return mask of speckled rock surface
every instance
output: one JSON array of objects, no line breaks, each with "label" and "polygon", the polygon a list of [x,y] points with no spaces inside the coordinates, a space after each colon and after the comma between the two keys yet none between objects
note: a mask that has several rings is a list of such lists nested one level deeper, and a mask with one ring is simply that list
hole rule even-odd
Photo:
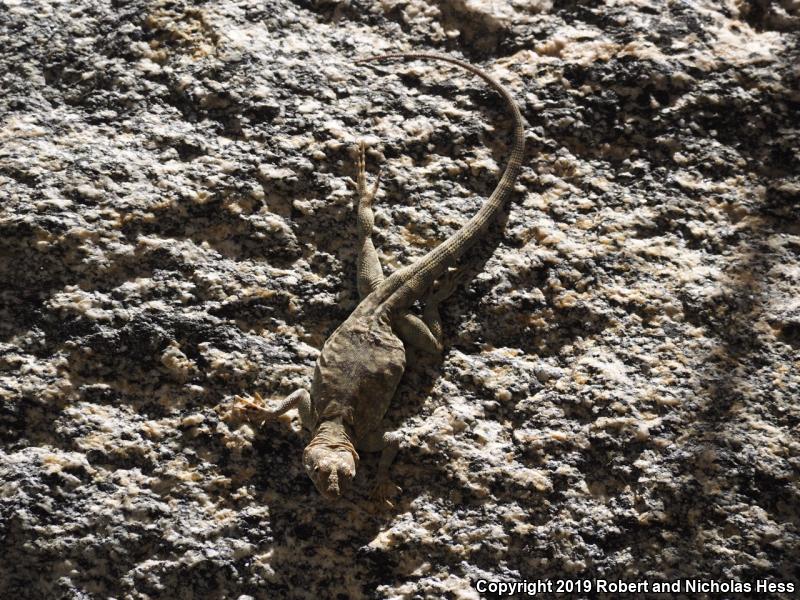
[{"label": "speckled rock surface", "polygon": [[[771,580],[800,581],[800,434],[800,6],[796,0],[620,0],[612,2],[439,0],[329,1],[0,1],[0,496],[0,598],[477,598],[477,579]],[[308,382],[320,346],[357,303],[352,180],[356,140],[368,138],[370,171],[384,170],[375,236],[386,270],[408,263],[457,229],[490,193],[505,160],[510,130],[499,100],[474,78],[439,64],[352,65],[353,57],[384,49],[445,51],[485,67],[512,89],[529,124],[524,170],[503,222],[468,258],[475,277],[443,307],[447,348],[441,361],[412,360],[389,415],[404,438],[392,475],[403,488],[394,511],[374,512],[367,498],[378,459],[365,454],[353,494],[335,505],[321,500],[301,467],[303,439],[294,413],[259,430],[231,412],[232,396],[257,391],[275,399]]]}]

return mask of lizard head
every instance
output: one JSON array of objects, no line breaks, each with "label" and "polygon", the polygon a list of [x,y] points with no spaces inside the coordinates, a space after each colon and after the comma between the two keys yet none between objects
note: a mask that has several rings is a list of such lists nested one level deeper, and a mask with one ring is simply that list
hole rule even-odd
[{"label": "lizard head", "polygon": [[336,499],[348,488],[356,473],[356,463],[353,455],[350,450],[343,448],[333,448],[322,445],[314,446],[309,445],[304,452],[303,460],[306,471],[319,492],[327,499]]},{"label": "lizard head", "polygon": [[318,491],[327,499],[336,499],[349,487],[356,473],[358,459],[358,455],[341,425],[332,427],[323,426],[318,429],[317,433],[305,449],[303,457],[304,466],[308,474]]}]

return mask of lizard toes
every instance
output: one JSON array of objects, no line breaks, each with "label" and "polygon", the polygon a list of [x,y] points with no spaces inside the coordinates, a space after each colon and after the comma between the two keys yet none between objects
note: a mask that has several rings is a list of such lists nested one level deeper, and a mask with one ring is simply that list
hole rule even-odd
[{"label": "lizard toes", "polygon": [[233,399],[234,401],[234,409],[241,411],[250,411],[263,409],[250,397],[246,397],[235,395]]},{"label": "lizard toes", "polygon": [[389,499],[402,493],[402,489],[391,481],[389,480],[383,480],[385,481],[378,482],[370,494],[370,498],[384,508],[389,509],[394,508],[394,503]]},{"label": "lizard toes", "polygon": [[264,400],[257,391],[253,396],[245,396],[235,395],[233,398],[233,403],[230,411],[239,418],[243,418],[251,422],[255,420],[263,424],[270,416],[269,411],[266,409]]}]

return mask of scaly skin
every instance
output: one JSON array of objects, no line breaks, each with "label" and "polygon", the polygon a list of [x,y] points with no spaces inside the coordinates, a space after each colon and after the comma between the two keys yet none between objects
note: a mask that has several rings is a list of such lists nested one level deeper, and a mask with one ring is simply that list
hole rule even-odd
[{"label": "scaly skin", "polygon": [[[325,343],[317,362],[311,391],[297,390],[275,409],[267,411],[257,393],[256,403],[238,398],[244,406],[265,418],[273,418],[297,406],[304,426],[312,432],[312,438],[304,452],[304,466],[319,492],[327,498],[335,499],[345,491],[355,475],[358,463],[356,448],[366,451],[383,450],[374,496],[388,504],[387,496],[400,489],[389,481],[388,470],[397,448],[398,440],[396,434],[384,433],[381,423],[405,368],[407,347],[412,346],[427,352],[441,352],[442,344],[438,306],[456,287],[461,273],[447,272],[483,234],[501,209],[514,186],[524,153],[524,132],[521,114],[511,95],[500,83],[477,67],[449,57],[425,53],[388,54],[361,59],[357,63],[398,58],[406,59],[423,58],[451,63],[479,76],[504,98],[514,121],[514,139],[509,160],[497,187],[482,207],[459,231],[411,265],[400,269],[385,279],[370,235],[374,222],[371,208],[379,182],[368,192],[366,184],[364,143],[360,145],[358,168],[358,224],[359,238],[358,287],[362,300],[345,322],[341,324]],[[409,313],[409,306],[426,296],[423,320]]]}]

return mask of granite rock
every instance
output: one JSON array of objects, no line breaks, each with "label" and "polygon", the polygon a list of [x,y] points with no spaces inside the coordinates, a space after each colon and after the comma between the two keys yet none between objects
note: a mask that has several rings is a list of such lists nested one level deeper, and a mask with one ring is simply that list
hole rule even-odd
[{"label": "granite rock", "polygon": [[[1,0],[0,10],[0,452],[0,598],[478,598],[477,580],[774,581],[800,585],[800,295],[800,4],[795,0],[572,1],[400,0],[367,1]],[[384,174],[376,211],[376,242],[387,272],[420,256],[463,224],[494,187],[511,139],[508,119],[498,98],[473,77],[437,63],[354,65],[354,57],[385,50],[443,51],[486,67],[512,90],[527,121],[527,156],[515,195],[497,228],[466,258],[473,278],[443,307],[447,348],[440,361],[414,357],[388,415],[404,439],[392,474],[403,490],[391,512],[375,512],[367,497],[378,459],[366,454],[352,494],[333,505],[319,497],[301,466],[304,437],[294,413],[259,429],[238,419],[232,397],[255,392],[275,399],[308,382],[322,342],[356,305],[353,188],[355,143],[369,141],[368,170]]]}]

